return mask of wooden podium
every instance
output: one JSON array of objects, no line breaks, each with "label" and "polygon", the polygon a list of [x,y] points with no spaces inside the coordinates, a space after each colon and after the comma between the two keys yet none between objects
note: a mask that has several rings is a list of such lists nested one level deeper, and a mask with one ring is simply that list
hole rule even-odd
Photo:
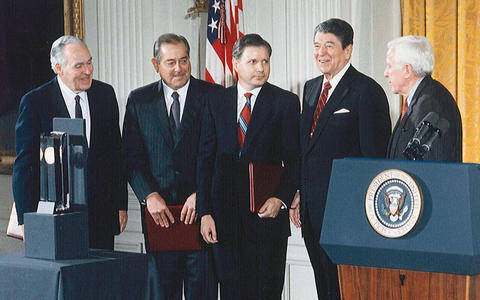
[{"label": "wooden podium", "polygon": [[[373,159],[343,159],[334,161],[320,243],[334,263],[338,265],[341,299],[480,299],[480,267],[480,166],[473,164],[379,160]],[[402,170],[414,178],[420,188],[423,199],[423,210],[415,226],[406,234],[397,238],[389,238],[377,233],[367,216],[366,201],[367,190],[375,177],[382,172],[393,169]]]},{"label": "wooden podium", "polygon": [[480,275],[459,275],[444,273],[423,272],[419,271],[367,267],[343,265],[338,265],[338,269],[341,297],[346,300],[355,299],[402,299],[409,300],[416,299],[420,300],[425,299],[445,300],[460,299],[480,299]]}]

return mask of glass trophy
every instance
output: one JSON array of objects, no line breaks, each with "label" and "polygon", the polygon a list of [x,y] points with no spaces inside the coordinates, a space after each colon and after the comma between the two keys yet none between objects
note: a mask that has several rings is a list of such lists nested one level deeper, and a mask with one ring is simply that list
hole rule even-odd
[{"label": "glass trophy", "polygon": [[40,199],[37,213],[44,213],[55,214],[86,210],[86,179],[87,145],[84,133],[85,124],[83,119],[54,118],[54,130],[48,135],[40,135]]}]

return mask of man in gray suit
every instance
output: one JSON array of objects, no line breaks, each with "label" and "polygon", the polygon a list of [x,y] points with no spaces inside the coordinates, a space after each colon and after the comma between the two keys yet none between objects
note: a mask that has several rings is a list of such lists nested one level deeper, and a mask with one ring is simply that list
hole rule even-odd
[{"label": "man in gray suit", "polygon": [[[154,57],[152,63],[161,80],[132,91],[129,95],[123,130],[123,144],[125,148],[129,180],[131,186],[139,200],[142,208],[142,225],[148,252],[149,248],[145,223],[145,206],[156,223],[163,227],[169,227],[172,223],[180,221],[190,225],[196,221],[196,172],[197,150],[200,135],[201,119],[206,95],[218,86],[191,77],[191,67],[189,57],[189,45],[185,37],[174,34],[164,34],[157,39],[154,46]],[[207,249],[197,251],[171,251],[153,252],[159,270],[160,278],[159,282],[164,299],[182,299],[182,283],[185,288],[185,299],[216,299],[216,284],[213,279]],[[180,220],[175,220],[168,206],[183,205]]]},{"label": "man in gray suit", "polygon": [[433,48],[430,43],[425,37],[417,36],[407,36],[395,39],[388,43],[388,49],[384,76],[388,78],[392,92],[406,97],[401,114],[394,128],[387,150],[388,158],[397,159],[405,159],[403,152],[414,134],[417,126],[429,112],[434,112],[449,122],[449,129],[432,145],[432,149],[424,155],[424,160],[462,162],[462,125],[459,110],[453,97],[450,93],[442,84],[431,77],[434,64]]}]

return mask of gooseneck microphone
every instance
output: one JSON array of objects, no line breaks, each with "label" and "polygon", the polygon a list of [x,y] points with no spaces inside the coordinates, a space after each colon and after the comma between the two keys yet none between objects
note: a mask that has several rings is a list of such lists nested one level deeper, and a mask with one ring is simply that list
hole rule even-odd
[{"label": "gooseneck microphone", "polygon": [[417,126],[415,133],[412,138],[408,143],[403,153],[404,157],[410,160],[422,160],[425,153],[427,153],[422,150],[422,146],[430,136],[432,131],[436,129],[435,127],[439,119],[438,113],[433,112],[429,112],[422,120]]},{"label": "gooseneck microphone", "polygon": [[422,150],[423,154],[422,156],[431,149],[433,143],[437,138],[441,138],[441,136],[445,134],[448,130],[450,125],[448,120],[442,118],[438,123],[436,128],[422,146]]}]

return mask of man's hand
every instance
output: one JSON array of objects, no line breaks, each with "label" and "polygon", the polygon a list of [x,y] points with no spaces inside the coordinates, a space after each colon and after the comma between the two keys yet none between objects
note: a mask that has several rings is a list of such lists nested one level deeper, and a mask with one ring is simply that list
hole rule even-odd
[{"label": "man's hand", "polygon": [[259,209],[258,216],[261,218],[273,218],[277,217],[279,211],[282,206],[282,201],[279,199],[274,197],[270,197],[272,198],[267,199],[263,206]]},{"label": "man's hand", "polygon": [[201,224],[200,231],[205,242],[209,244],[216,243],[218,242],[217,237],[215,222],[212,217],[211,215],[204,215],[201,219]]},{"label": "man's hand", "polygon": [[128,219],[128,215],[126,210],[119,210],[119,217],[120,229],[120,233],[122,233],[126,227]]},{"label": "man's hand", "polygon": [[185,223],[186,224],[191,224],[195,221],[197,216],[196,211],[196,193],[192,193],[187,199],[181,211],[180,217],[180,221]]},{"label": "man's hand", "polygon": [[147,196],[146,199],[147,208],[156,224],[168,228],[170,223],[174,224],[174,218],[172,214],[168,208],[163,198],[156,192],[154,192]]},{"label": "man's hand", "polygon": [[300,213],[300,194],[297,190],[297,192],[294,197],[293,201],[289,210],[289,213],[290,219],[294,225],[298,228],[302,227],[301,226]]}]

